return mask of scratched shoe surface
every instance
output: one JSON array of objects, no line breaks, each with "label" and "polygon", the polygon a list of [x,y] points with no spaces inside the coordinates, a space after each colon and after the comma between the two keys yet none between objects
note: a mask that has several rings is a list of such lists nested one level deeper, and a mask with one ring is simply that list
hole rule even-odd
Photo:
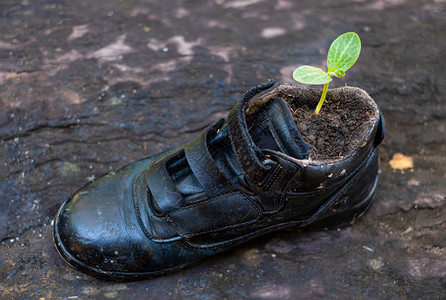
[{"label": "scratched shoe surface", "polygon": [[328,160],[312,160],[309,154],[310,148],[301,137],[286,102],[280,97],[270,97],[256,113],[248,117],[245,113],[253,98],[262,92],[272,94],[283,86],[275,87],[273,80],[247,91],[225,119],[217,120],[202,132],[199,137],[183,146],[133,163],[92,182],[80,190],[60,208],[55,221],[54,234],[58,251],[71,265],[90,274],[116,279],[142,278],[175,270],[210,255],[221,252],[260,235],[284,228],[303,227],[316,224],[337,226],[350,222],[364,212],[371,202],[376,188],[378,168],[378,146],[384,135],[382,115],[373,100],[363,92],[363,97],[372,109],[368,128],[362,142],[345,157]]}]

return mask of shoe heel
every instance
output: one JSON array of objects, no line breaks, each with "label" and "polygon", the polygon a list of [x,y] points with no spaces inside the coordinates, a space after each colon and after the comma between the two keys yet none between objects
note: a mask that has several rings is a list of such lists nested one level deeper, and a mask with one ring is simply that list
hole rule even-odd
[{"label": "shoe heel", "polygon": [[[344,187],[340,193],[331,200],[329,206],[320,213],[319,220],[305,227],[313,229],[334,229],[350,225],[363,215],[372,202],[378,182],[378,150],[376,149],[364,167],[357,176]],[[357,203],[348,209],[349,203]],[[369,187],[365,189],[364,187]]]},{"label": "shoe heel", "polygon": [[327,230],[331,230],[346,227],[356,222],[367,210],[371,206],[375,192],[375,189],[373,189],[368,197],[363,201],[356,206],[346,211],[341,214],[337,214],[323,219],[308,226],[306,228],[311,231]]}]

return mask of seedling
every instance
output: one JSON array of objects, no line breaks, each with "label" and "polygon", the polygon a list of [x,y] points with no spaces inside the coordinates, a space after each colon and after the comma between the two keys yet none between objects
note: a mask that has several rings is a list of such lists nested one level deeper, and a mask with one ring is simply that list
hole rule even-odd
[{"label": "seedling", "polygon": [[301,66],[294,70],[293,75],[294,80],[306,84],[324,84],[323,91],[320,99],[315,111],[316,116],[318,114],[322,106],[326,96],[329,84],[332,80],[332,77],[335,76],[339,78],[344,76],[346,71],[355,63],[359,56],[361,48],[361,42],[359,36],[353,32],[349,32],[339,36],[332,42],[327,55],[327,64],[328,72],[325,72],[321,69],[307,65]]}]

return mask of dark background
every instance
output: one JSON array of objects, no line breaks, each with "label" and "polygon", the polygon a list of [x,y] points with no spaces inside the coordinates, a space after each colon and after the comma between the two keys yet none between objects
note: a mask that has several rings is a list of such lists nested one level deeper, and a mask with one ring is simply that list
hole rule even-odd
[{"label": "dark background", "polygon": [[[45,299],[59,298],[78,299],[147,297],[201,299],[394,298],[446,298],[446,63],[446,2],[441,0],[398,0],[316,1],[312,0],[180,1],[107,0],[86,1],[0,0],[0,298]],[[306,64],[322,67],[331,41],[346,31],[355,31],[361,36],[363,47],[359,60],[343,79],[334,80],[333,87],[347,84],[365,89],[376,101],[386,117],[387,135],[381,149],[380,180],[374,204],[365,216],[353,226],[336,230],[314,232],[284,231],[271,234],[176,273],[139,282],[115,283],[96,280],[72,269],[58,255],[51,238],[51,221],[60,205],[77,189],[92,179],[133,161],[189,141],[212,121],[225,115],[245,90],[270,78],[286,83],[292,83],[291,74],[295,67]],[[398,152],[413,160],[413,167],[401,170],[388,163]]]}]

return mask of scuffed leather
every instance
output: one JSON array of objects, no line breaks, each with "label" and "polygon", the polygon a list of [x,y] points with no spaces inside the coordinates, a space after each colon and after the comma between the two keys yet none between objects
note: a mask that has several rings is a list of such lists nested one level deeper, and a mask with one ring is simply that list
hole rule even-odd
[{"label": "scuffed leather", "polygon": [[[310,161],[306,153],[308,148],[291,122],[291,116],[283,111],[283,99],[274,100],[258,120],[245,120],[244,110],[256,93],[272,88],[274,83],[270,82],[246,93],[229,115],[228,120],[220,120],[212,124],[198,138],[183,146],[133,163],[94,181],[81,189],[61,207],[55,219],[54,236],[59,253],[73,266],[88,273],[113,278],[136,278],[159,274],[184,266],[196,260],[225,250],[254,237],[271,231],[294,226],[301,227],[333,216],[361,212],[370,201],[376,186],[378,167],[378,146],[384,136],[384,127],[381,113],[369,130],[366,143],[349,157],[328,161]],[[272,137],[258,138],[265,132],[269,132]]]}]

